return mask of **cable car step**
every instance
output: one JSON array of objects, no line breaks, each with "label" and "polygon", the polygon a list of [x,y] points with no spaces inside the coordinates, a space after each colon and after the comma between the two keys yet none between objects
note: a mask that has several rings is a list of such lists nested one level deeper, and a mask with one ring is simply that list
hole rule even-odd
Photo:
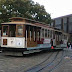
[{"label": "cable car step", "polygon": [[23,52],[23,54],[28,54],[38,52],[42,51],[40,50],[31,50]]}]

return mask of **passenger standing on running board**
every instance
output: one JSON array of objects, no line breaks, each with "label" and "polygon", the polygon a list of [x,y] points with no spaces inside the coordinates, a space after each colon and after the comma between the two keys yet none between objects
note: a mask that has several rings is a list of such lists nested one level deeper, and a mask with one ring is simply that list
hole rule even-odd
[{"label": "passenger standing on running board", "polygon": [[51,46],[53,46],[53,40],[51,38]]},{"label": "passenger standing on running board", "polygon": [[71,42],[70,40],[70,45],[69,49],[71,49]]},{"label": "passenger standing on running board", "polygon": [[60,44],[63,44],[63,41],[61,39]]},{"label": "passenger standing on running board", "polygon": [[67,48],[71,47],[70,46],[70,43],[68,41],[67,43]]},{"label": "passenger standing on running board", "polygon": [[72,48],[72,41],[71,43],[71,50]]}]

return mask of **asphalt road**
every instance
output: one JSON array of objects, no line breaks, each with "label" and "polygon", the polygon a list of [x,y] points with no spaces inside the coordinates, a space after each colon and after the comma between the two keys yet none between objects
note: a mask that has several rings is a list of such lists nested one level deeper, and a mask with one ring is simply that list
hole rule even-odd
[{"label": "asphalt road", "polygon": [[0,53],[0,72],[72,72],[72,50],[70,49],[65,49],[62,51],[56,51],[50,52],[48,51],[37,53],[26,55],[25,57],[19,56],[5,56],[5,54],[4,53]]}]

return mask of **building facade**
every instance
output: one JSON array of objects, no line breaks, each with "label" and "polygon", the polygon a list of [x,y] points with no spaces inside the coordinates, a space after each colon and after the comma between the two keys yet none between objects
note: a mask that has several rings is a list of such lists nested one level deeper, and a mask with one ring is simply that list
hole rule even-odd
[{"label": "building facade", "polygon": [[56,18],[54,18],[52,24],[51,22],[51,27],[55,27],[56,28],[64,31],[65,32],[70,34],[70,39],[72,42],[72,14],[68,15],[67,15]]}]

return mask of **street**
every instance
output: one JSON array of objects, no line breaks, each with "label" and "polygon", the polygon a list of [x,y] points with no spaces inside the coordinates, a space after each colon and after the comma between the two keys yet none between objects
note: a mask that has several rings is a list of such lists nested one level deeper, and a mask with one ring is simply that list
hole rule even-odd
[{"label": "street", "polygon": [[47,51],[43,52],[45,51],[38,53],[30,54],[23,57],[21,56],[5,56],[4,53],[0,53],[0,72],[38,72],[36,71],[41,72],[72,72],[72,50],[70,49],[65,49],[62,51],[51,51],[53,52],[49,51]]}]

